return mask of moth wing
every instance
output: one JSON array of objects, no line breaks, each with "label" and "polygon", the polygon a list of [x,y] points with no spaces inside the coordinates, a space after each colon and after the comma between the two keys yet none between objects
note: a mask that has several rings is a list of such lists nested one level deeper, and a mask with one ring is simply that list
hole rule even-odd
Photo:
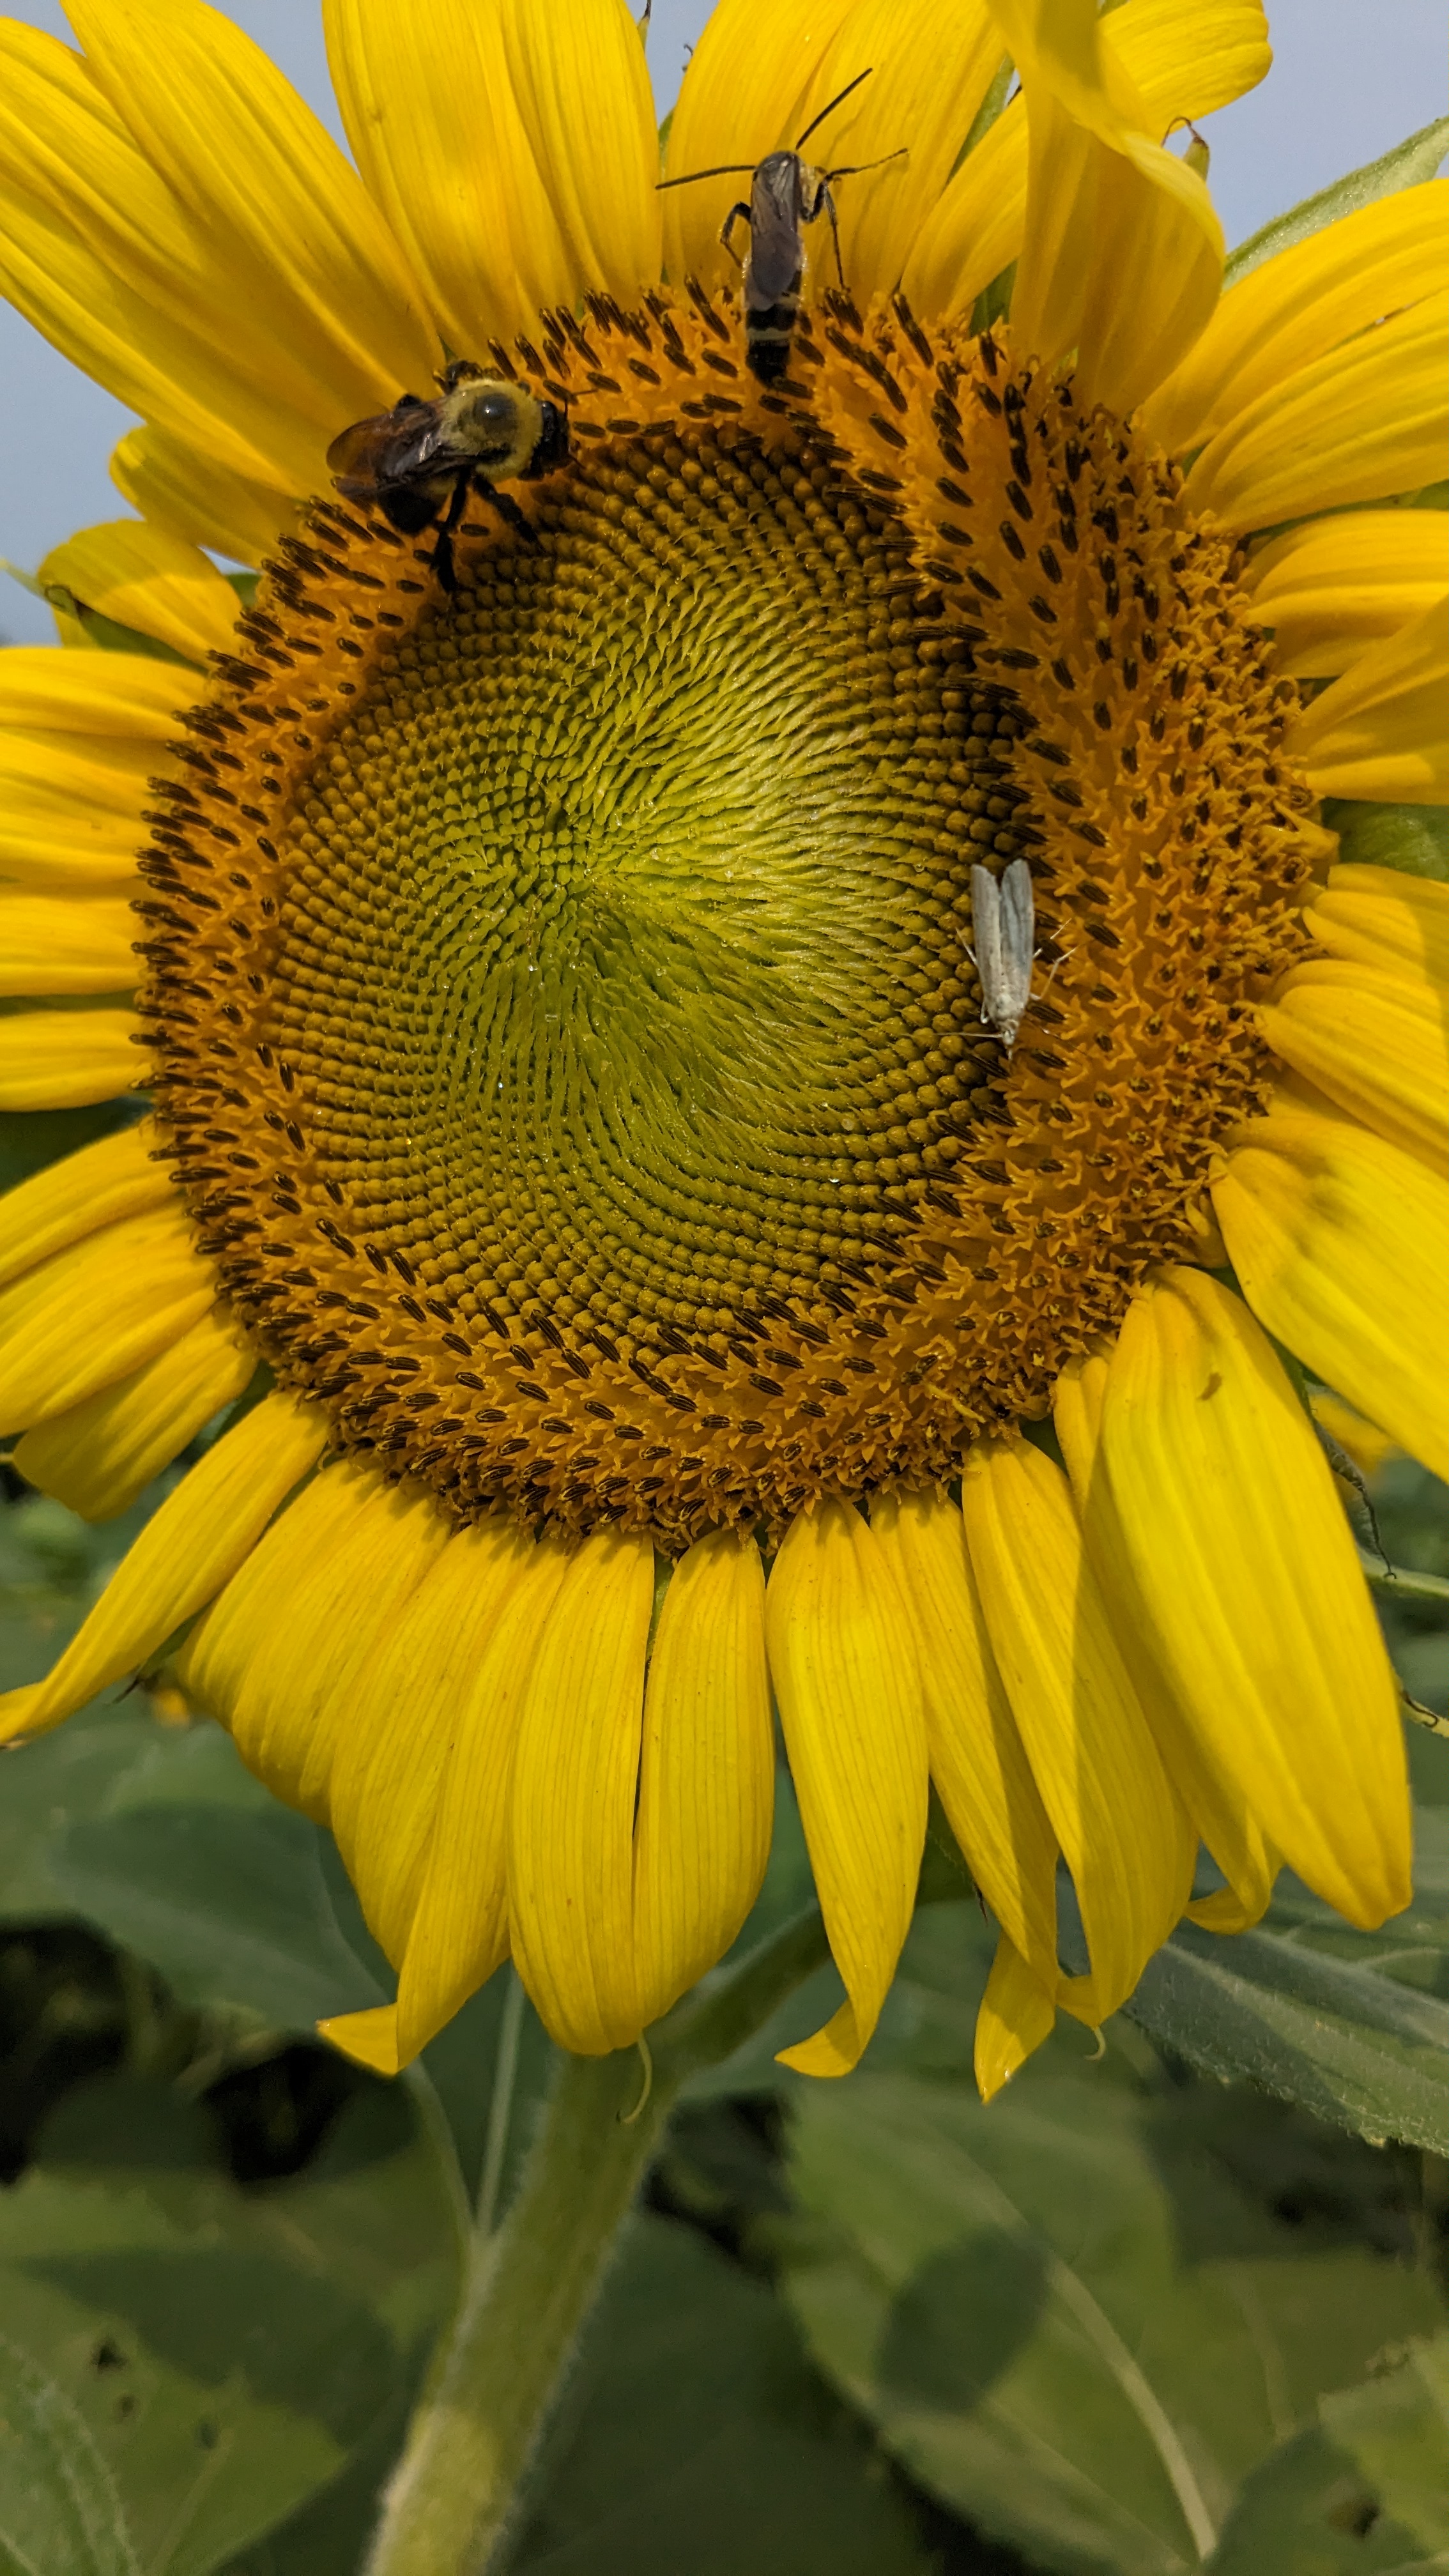
[{"label": "moth wing", "polygon": [[971,874],[973,928],[975,940],[975,957],[982,996],[982,1020],[986,1021],[996,1016],[996,1002],[1000,991],[1002,951],[999,889],[996,880],[988,870],[978,864],[973,866]]},{"label": "moth wing", "polygon": [[1029,999],[1035,941],[1034,894],[1029,864],[1019,857],[1008,865],[998,889],[1004,996],[1014,1014],[1019,1017]]}]

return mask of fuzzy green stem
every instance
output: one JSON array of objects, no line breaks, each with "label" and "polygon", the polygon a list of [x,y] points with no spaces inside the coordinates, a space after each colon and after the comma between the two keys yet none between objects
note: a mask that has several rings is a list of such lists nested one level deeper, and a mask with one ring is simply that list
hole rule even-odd
[{"label": "fuzzy green stem", "polygon": [[646,2069],[634,2050],[599,2059],[564,2058],[511,2210],[495,2232],[483,2208],[470,2241],[465,2285],[445,2351],[431,2374],[386,2495],[365,2576],[484,2576],[512,2519],[526,2472],[674,2100],[691,2074],[730,2055],[827,1955],[823,1927],[813,1906],[729,1969],[718,1972],[651,2032],[652,2078],[642,2101]]}]

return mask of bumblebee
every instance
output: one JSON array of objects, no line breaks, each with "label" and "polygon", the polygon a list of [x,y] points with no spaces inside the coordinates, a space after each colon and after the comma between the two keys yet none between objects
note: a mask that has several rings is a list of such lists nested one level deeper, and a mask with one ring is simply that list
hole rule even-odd
[{"label": "bumblebee", "polygon": [[[830,223],[840,284],[845,284],[832,182],[878,167],[881,161],[820,171],[803,160],[802,147],[817,129],[870,73],[863,71],[819,111],[791,149],[776,150],[756,165],[720,165],[659,183],[661,189],[687,185],[703,179],[741,172],[751,176],[750,196],[731,207],[719,236],[722,246],[734,256],[732,235],[742,219],[750,229],[750,248],[743,265],[746,362],[758,381],[773,385],[786,374],[805,270],[803,227],[824,215]],[[905,158],[905,146],[883,159]]]},{"label": "bumblebee", "polygon": [[406,392],[391,411],[361,421],[344,430],[329,446],[326,462],[343,497],[376,505],[392,526],[410,536],[437,527],[432,563],[445,593],[457,590],[452,539],[472,491],[486,499],[514,532],[532,542],[532,530],[514,501],[497,487],[507,479],[532,480],[558,469],[568,457],[567,423],[563,409],[464,360],[455,360],[437,377],[441,396],[431,402]]}]

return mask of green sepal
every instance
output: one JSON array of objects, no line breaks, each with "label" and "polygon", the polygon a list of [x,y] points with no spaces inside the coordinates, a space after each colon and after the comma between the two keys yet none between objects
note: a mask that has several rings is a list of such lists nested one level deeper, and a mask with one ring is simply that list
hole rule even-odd
[{"label": "green sepal", "polygon": [[1449,149],[1449,117],[1440,117],[1415,133],[1387,154],[1340,179],[1262,227],[1227,258],[1223,286],[1228,289],[1270,259],[1371,203],[1432,178]]},{"label": "green sepal", "polygon": [[1326,828],[1340,836],[1339,859],[1345,863],[1377,865],[1441,882],[1449,882],[1449,809],[1408,804],[1391,804],[1329,799],[1324,802],[1321,815]]}]

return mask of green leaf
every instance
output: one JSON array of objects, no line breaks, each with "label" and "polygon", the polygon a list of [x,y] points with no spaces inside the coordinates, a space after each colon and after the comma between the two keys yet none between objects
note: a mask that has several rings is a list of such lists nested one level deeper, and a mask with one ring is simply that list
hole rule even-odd
[{"label": "green leaf", "polygon": [[322,2017],[378,2004],[386,1992],[341,1933],[323,1868],[318,1827],[270,1800],[261,1808],[197,1803],[141,1807],[75,1824],[50,1848],[48,1868],[73,1909],[158,1969],[185,2002],[248,2010],[273,2027],[307,2029]]},{"label": "green leaf", "polygon": [[245,1771],[223,1731],[206,1723],[181,1730],[158,1723],[140,1693],[76,1718],[51,1733],[5,1751],[0,1776],[0,1920],[88,1919],[106,1930],[91,1891],[60,1882],[49,1862],[73,1828],[104,1818],[124,1816],[132,1806],[235,1804],[268,1813],[272,1804],[267,1792]]},{"label": "green leaf", "polygon": [[782,2238],[786,2290],[819,2362],[917,2479],[979,2526],[1069,2576],[1180,2576],[1210,2551],[1242,2476],[1314,2407],[1326,2367],[1336,2381],[1362,2371],[1387,2344],[1439,2327],[1443,2307],[1430,2281],[1359,2246],[1314,2248],[1240,2198],[1217,2163],[1157,2135],[1162,2106],[1138,2098],[1118,2061],[1067,2068],[1059,2052],[1028,2067],[1004,2097],[984,2108],[965,2084],[866,2074],[794,2093],[793,2185],[805,2218]]},{"label": "green leaf", "polygon": [[648,2216],[637,2222],[588,2333],[564,2418],[547,2445],[536,2485],[537,2509],[510,2564],[514,2576],[681,2576],[739,2576],[746,2569],[769,2570],[769,2576],[928,2576],[928,2561],[854,2425],[813,2379],[790,2321],[771,2292],[674,2222]]},{"label": "green leaf", "polygon": [[1440,117],[1379,159],[1351,173],[1264,226],[1228,257],[1223,284],[1228,288],[1273,257],[1343,217],[1390,194],[1433,178],[1449,149],[1449,117]]},{"label": "green leaf", "polygon": [[1449,2438],[1449,2337],[1416,2347],[1395,2366],[1353,2388],[1320,2398],[1318,2425],[1306,2428],[1277,2450],[1249,2477],[1210,2564],[1215,2576],[1369,2576],[1428,2576],[1449,2564],[1443,2538],[1446,2512],[1445,2446]]},{"label": "green leaf", "polygon": [[1357,864],[1373,864],[1440,881],[1449,880],[1449,812],[1431,807],[1326,800],[1323,810],[1324,825],[1340,836],[1340,860]]},{"label": "green leaf", "polygon": [[137,2559],[124,2528],[118,2496],[104,2461],[82,2419],[60,2388],[4,2337],[0,2335],[0,2576],[140,2576]]},{"label": "green leaf", "polygon": [[1422,1811],[1416,1903],[1373,1935],[1358,1933],[1290,1880],[1259,1930],[1224,1938],[1183,1923],[1148,1965],[1123,2011],[1155,2042],[1216,2077],[1249,2079],[1375,2142],[1392,2137],[1442,2153],[1449,2128],[1449,2004],[1429,1988],[1445,1983],[1449,1951],[1449,1919],[1445,1910],[1444,1810]]},{"label": "green leaf", "polygon": [[8,2335],[79,2417],[113,2480],[147,2576],[205,2576],[330,2483],[395,2407],[452,2295],[455,2240],[446,2183],[404,2088],[360,2087],[304,2175],[245,2193],[213,2164],[204,2116],[159,2087],[120,2080],[76,2089],[42,2135],[36,2163],[0,2201],[0,2297]]}]

